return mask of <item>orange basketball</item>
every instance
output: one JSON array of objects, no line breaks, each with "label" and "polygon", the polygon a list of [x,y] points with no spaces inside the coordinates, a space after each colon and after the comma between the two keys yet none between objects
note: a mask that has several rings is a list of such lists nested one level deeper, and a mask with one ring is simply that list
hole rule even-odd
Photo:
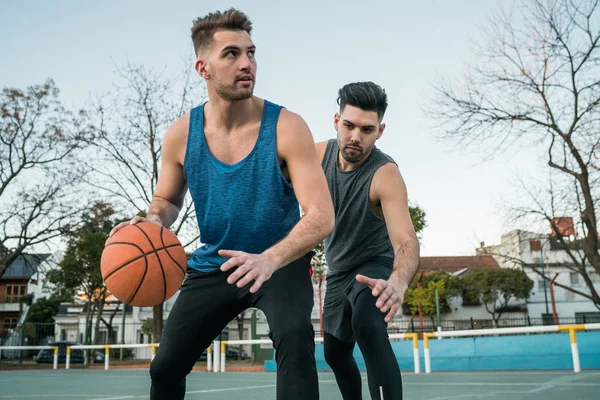
[{"label": "orange basketball", "polygon": [[181,285],[185,275],[187,261],[185,252],[179,240],[171,231],[159,225],[146,222],[141,222],[121,229],[110,237],[102,254],[101,263],[101,273],[105,284],[112,294],[121,301],[132,306],[144,307],[157,305],[162,303],[174,295]]}]

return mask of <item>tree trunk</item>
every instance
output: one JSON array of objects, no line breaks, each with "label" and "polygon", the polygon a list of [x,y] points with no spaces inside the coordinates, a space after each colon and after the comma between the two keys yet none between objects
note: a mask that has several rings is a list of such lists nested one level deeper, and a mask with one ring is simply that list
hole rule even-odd
[{"label": "tree trunk", "polygon": [[[86,317],[85,334],[84,345],[88,345],[92,344],[91,329],[93,324],[93,320],[94,312],[92,305],[92,294],[88,293],[88,312]],[[87,364],[91,363],[90,362],[90,349],[84,351],[84,356]]]},{"label": "tree trunk", "polygon": [[97,310],[96,321],[94,331],[94,344],[100,344],[99,342],[99,338],[100,324],[101,322],[104,305],[105,300],[105,296],[101,295],[97,300]]},{"label": "tree trunk", "polygon": [[106,327],[108,332],[109,338],[109,344],[113,344],[117,342],[112,340],[114,336],[116,340],[116,335],[115,337],[114,332],[113,323],[114,317],[119,310],[120,306],[123,303],[118,303],[116,308],[111,314],[108,322],[106,322],[102,317],[102,321]]},{"label": "tree trunk", "polygon": [[163,305],[161,304],[153,307],[153,311],[152,332],[153,336],[152,341],[155,343],[159,343],[161,338],[163,326]]},{"label": "tree trunk", "polygon": [[494,327],[497,328],[499,327],[499,322],[500,316],[501,315],[493,313],[492,316],[494,323]]},{"label": "tree trunk", "polygon": [[91,344],[91,332],[90,328],[91,324],[91,321],[93,317],[93,313],[91,297],[90,295],[88,298],[88,309],[86,317],[85,331],[84,340],[84,344],[88,345]]},{"label": "tree trunk", "polygon": [[430,317],[432,324],[433,327],[434,325],[434,331],[437,331],[438,326],[436,324],[437,322],[435,317],[433,316],[435,315],[431,315],[428,317]]},{"label": "tree trunk", "polygon": [[[243,312],[236,316],[238,331],[238,336],[240,340],[243,339],[244,325],[244,312]],[[244,345],[239,345],[238,350],[239,348],[239,352],[238,356],[240,360],[241,358],[243,346]]]}]

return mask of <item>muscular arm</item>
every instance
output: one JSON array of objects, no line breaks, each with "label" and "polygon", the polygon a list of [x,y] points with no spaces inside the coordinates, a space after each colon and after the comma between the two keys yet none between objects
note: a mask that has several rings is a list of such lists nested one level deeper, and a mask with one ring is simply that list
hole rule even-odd
[{"label": "muscular arm", "polygon": [[409,212],[407,191],[405,183],[396,165],[389,163],[379,169],[373,179],[374,191],[381,205],[390,238],[395,254],[393,272],[390,279],[397,280],[406,290],[419,267],[420,253],[420,247]]},{"label": "muscular arm", "polygon": [[170,226],[176,221],[182,206],[187,187],[183,172],[183,158],[185,151],[187,132],[189,117],[185,116],[175,122],[166,132],[162,147],[162,151],[161,168],[152,201],[148,209],[147,218],[155,221],[166,227]]},{"label": "muscular arm", "polygon": [[166,132],[162,147],[162,152],[161,169],[158,180],[149,209],[145,218],[137,216],[126,222],[121,223],[112,229],[109,236],[111,236],[120,229],[128,225],[143,221],[153,222],[169,228],[176,221],[182,206],[187,187],[183,173],[183,159],[185,151],[185,146],[187,138],[187,127],[189,119],[188,114],[175,122]]},{"label": "muscular arm", "polygon": [[265,256],[274,262],[279,269],[305,254],[320,242],[333,230],[334,222],[334,209],[324,173],[322,169],[311,132],[302,118],[286,110],[282,110],[278,125],[277,142],[278,155],[285,161],[296,196],[305,214],[285,238],[264,252]]},{"label": "muscular arm", "polygon": [[385,318],[386,322],[390,321],[401,306],[404,295],[419,266],[420,254],[419,244],[410,216],[408,205],[408,198],[405,184],[399,171],[395,164],[390,163],[380,168],[374,176],[371,186],[374,196],[373,200],[381,205],[389,235],[395,254],[393,272],[388,280],[375,279],[358,274],[356,278],[359,282],[366,284],[372,290],[372,294],[377,298],[376,306],[383,312],[387,314]]}]

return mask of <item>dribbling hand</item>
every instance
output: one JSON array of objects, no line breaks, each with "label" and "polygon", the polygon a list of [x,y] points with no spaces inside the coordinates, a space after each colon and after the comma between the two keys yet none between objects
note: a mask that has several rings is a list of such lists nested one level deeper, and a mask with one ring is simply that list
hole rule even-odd
[{"label": "dribbling hand", "polygon": [[161,225],[161,224],[158,220],[151,218],[146,218],[138,216],[134,216],[131,220],[123,222],[119,224],[112,229],[109,234],[109,238],[113,235],[118,231],[129,225],[133,225],[140,222],[147,222],[156,224]]},{"label": "dribbling hand", "polygon": [[269,279],[276,270],[276,265],[265,256],[261,254],[251,254],[240,251],[226,250],[219,250],[219,255],[223,257],[230,258],[219,268],[224,272],[236,267],[238,268],[229,276],[227,280],[229,284],[236,284],[239,289],[254,281],[254,283],[250,289],[250,293],[256,293],[265,281]]}]

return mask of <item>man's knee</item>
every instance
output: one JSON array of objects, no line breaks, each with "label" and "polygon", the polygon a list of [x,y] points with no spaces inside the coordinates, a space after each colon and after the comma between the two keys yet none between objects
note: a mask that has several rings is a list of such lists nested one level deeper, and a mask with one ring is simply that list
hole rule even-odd
[{"label": "man's knee", "polygon": [[272,329],[270,335],[276,348],[285,348],[294,351],[303,351],[305,350],[314,352],[314,329],[310,320],[298,318],[288,319],[284,324],[276,324]]},{"label": "man's knee", "polygon": [[339,366],[340,367],[348,366],[351,361],[352,355],[352,350],[348,351],[348,349],[342,349],[338,346],[326,342],[324,345],[324,357],[326,362],[331,368],[335,369]]},{"label": "man's knee", "polygon": [[384,313],[375,306],[376,298],[371,295],[369,291],[362,292],[353,313],[351,324],[353,331],[358,340],[382,337],[387,337],[387,325],[384,319]]},{"label": "man's knee", "polygon": [[182,365],[170,357],[158,354],[150,364],[150,375],[152,382],[167,385],[172,385],[179,384],[180,381],[184,379],[187,374],[182,368]]},{"label": "man's knee", "polygon": [[333,368],[340,360],[339,354],[337,354],[336,350],[329,344],[328,343],[324,343],[324,358],[327,364],[329,365]]}]

